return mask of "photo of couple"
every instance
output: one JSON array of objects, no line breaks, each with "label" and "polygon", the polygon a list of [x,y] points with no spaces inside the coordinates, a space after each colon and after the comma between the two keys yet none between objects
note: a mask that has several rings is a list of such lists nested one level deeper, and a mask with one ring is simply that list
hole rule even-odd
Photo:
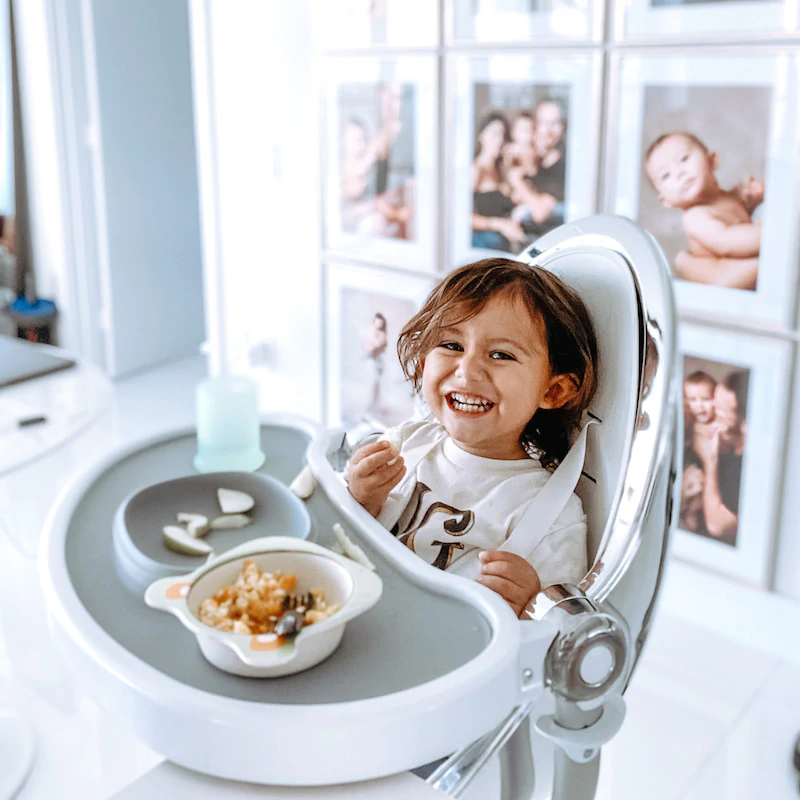
[{"label": "photo of couple", "polygon": [[[675,277],[685,281],[748,291],[757,290],[763,224],[759,216],[766,188],[763,180],[771,94],[770,87],[676,87],[650,86],[646,87],[642,150],[642,183],[648,187],[640,193],[639,222],[656,236],[671,262]],[[751,122],[742,127],[731,115],[733,109],[739,121],[744,113]]]},{"label": "photo of couple", "polygon": [[477,83],[474,90],[475,130],[472,170],[472,213],[471,217],[472,247],[515,254],[521,253],[535,239],[564,223],[566,175],[566,142],[568,87],[551,85],[508,85]]},{"label": "photo of couple", "polygon": [[365,238],[376,237],[407,240],[414,239],[415,117],[415,86],[397,82],[383,82],[378,84],[346,83],[338,87],[337,100],[340,124],[339,169],[341,225],[343,232]]},{"label": "photo of couple", "polygon": [[684,448],[679,527],[683,530],[713,539],[730,546],[735,546],[738,532],[740,495],[743,460],[745,452],[747,402],[750,374],[748,369],[685,355],[683,388],[684,406]]}]

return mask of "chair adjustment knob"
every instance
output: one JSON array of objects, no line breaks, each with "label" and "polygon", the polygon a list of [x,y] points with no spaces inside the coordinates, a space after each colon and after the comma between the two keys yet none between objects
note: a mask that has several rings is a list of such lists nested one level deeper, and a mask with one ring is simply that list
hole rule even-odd
[{"label": "chair adjustment knob", "polygon": [[627,661],[628,645],[628,635],[623,623],[610,613],[600,609],[590,600],[584,596],[566,591],[562,595],[562,600],[551,609],[558,619],[559,632],[546,654],[544,681],[556,695],[573,702],[584,702],[600,698],[608,692],[624,672]]}]

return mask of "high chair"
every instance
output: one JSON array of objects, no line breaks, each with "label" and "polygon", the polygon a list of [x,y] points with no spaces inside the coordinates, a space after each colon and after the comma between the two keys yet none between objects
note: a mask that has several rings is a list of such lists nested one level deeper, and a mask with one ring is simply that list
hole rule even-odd
[{"label": "high chair", "polygon": [[127,496],[142,487],[190,474],[195,431],[183,430],[137,443],[105,459],[76,480],[52,511],[41,544],[42,579],[54,634],[82,689],[131,728],[144,743],[177,764],[208,775],[277,786],[332,786],[417,770],[441,794],[485,800],[502,796],[506,800],[545,798],[577,800],[594,797],[600,748],[617,733],[625,714],[623,694],[645,640],[654,609],[672,517],[677,421],[676,321],[669,270],[654,238],[625,218],[598,216],[562,226],[539,240],[519,258],[554,271],[581,294],[592,316],[599,346],[599,386],[587,419],[588,429],[558,469],[573,467],[588,519],[591,570],[578,586],[549,586],[537,598],[529,621],[519,621],[501,597],[467,578],[440,572],[399,543],[348,494],[341,472],[353,443],[345,431],[332,431],[288,414],[262,418],[262,447],[268,458],[262,470],[287,484],[308,465],[317,485],[306,502],[316,543],[335,547],[332,525],[338,522],[384,582],[380,602],[349,624],[339,648],[316,668],[277,679],[243,678],[218,671],[202,659],[193,636],[167,615],[148,610],[131,586],[139,577],[110,540],[116,512]]}]

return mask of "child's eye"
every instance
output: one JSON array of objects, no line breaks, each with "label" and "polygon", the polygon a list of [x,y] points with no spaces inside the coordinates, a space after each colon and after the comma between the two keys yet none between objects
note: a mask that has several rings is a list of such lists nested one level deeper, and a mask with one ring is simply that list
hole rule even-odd
[{"label": "child's eye", "polygon": [[455,342],[445,342],[439,345],[439,346],[452,351],[460,351],[463,349],[459,343]]},{"label": "child's eye", "polygon": [[662,174],[661,179],[662,181],[667,180],[670,176],[670,172],[666,172]]},{"label": "child's eye", "polygon": [[490,355],[490,357],[496,360],[516,360],[513,356],[507,353],[500,351],[493,351]]},{"label": "child's eye", "polygon": [[684,162],[688,160],[689,156],[689,154],[684,154],[681,159],[682,162]]}]

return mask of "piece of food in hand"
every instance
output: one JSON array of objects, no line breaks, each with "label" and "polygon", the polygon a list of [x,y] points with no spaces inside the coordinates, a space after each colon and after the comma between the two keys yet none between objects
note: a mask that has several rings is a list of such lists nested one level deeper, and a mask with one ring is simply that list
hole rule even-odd
[{"label": "piece of food in hand", "polygon": [[249,512],[255,506],[255,500],[249,495],[242,491],[220,488],[217,492],[219,504],[223,514],[243,514]]},{"label": "piece of food in hand", "polygon": [[199,556],[209,554],[214,551],[211,546],[204,541],[195,538],[190,535],[186,529],[176,525],[168,525],[163,527],[163,533],[165,546],[175,552],[187,555]]},{"label": "piece of food in hand", "polygon": [[[386,430],[379,441],[387,441],[394,450],[399,454],[403,439],[402,434],[399,428],[391,428]],[[396,463],[398,457],[396,457],[387,462],[387,466],[390,466]]]},{"label": "piece of food in hand", "polygon": [[177,514],[178,522],[187,524],[187,532],[194,538],[199,538],[203,536],[210,530],[210,526],[207,517],[203,515],[193,513],[181,512]]},{"label": "piece of food in hand", "polygon": [[307,499],[313,493],[315,486],[315,482],[313,474],[309,466],[307,464],[298,474],[290,485],[289,489],[297,495],[301,499]]},{"label": "piece of food in hand", "polygon": [[333,532],[345,556],[358,563],[374,571],[376,570],[375,566],[369,559],[361,548],[357,545],[348,537],[339,523],[333,524]]},{"label": "piece of food in hand", "polygon": [[253,519],[245,514],[226,514],[213,520],[210,524],[210,530],[229,530],[238,529],[247,526],[253,523]]}]

